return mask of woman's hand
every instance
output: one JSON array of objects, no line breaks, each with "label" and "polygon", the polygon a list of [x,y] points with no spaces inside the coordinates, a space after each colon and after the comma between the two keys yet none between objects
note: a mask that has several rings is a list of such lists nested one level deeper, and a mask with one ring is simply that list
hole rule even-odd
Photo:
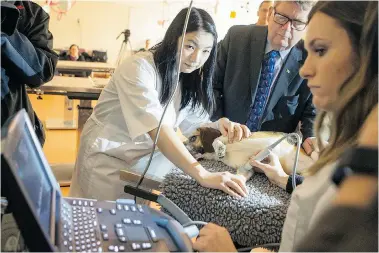
[{"label": "woman's hand", "polygon": [[249,163],[254,167],[256,167],[263,171],[270,181],[271,182],[275,184],[284,189],[286,189],[286,187],[288,180],[289,176],[285,173],[280,163],[278,156],[272,153],[270,153],[270,155],[265,159],[261,162],[255,161],[254,158],[255,156],[251,157]]},{"label": "woman's hand", "polygon": [[235,175],[228,172],[217,172],[213,173],[206,171],[197,181],[204,187],[221,190],[230,195],[236,197],[246,197],[248,192],[245,183],[246,181],[244,177],[240,175]]},{"label": "woman's hand", "polygon": [[194,250],[201,252],[238,252],[234,245],[229,233],[225,228],[211,223],[209,223],[201,229],[198,237],[193,245]]},{"label": "woman's hand", "polygon": [[223,136],[228,136],[229,143],[233,143],[235,141],[239,141],[243,138],[247,138],[249,137],[251,133],[248,127],[235,122],[233,122],[226,118],[222,118],[218,120],[219,128],[219,129]]}]

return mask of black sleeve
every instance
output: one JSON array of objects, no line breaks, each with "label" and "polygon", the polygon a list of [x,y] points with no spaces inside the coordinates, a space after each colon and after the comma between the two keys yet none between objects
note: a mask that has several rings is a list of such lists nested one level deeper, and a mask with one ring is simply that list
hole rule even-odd
[{"label": "black sleeve", "polygon": [[[52,50],[53,46],[53,35],[48,31],[49,19],[49,15],[43,11],[41,7],[34,3],[29,3],[29,5],[25,5],[25,8],[32,6],[31,9],[34,13],[33,18],[28,24],[29,28],[22,33],[17,28],[12,35],[8,35],[2,32],[1,37],[1,52],[2,60],[6,64],[2,64],[8,76],[14,80],[11,84],[25,84],[31,87],[37,87],[48,81],[50,81],[53,77],[58,58],[58,55]],[[31,17],[22,17],[26,19]]]},{"label": "black sleeve", "polygon": [[[294,189],[293,190],[292,178],[293,178],[291,174],[288,179],[286,187],[286,191],[291,194],[292,193]],[[295,180],[296,186],[302,184],[304,180],[304,177],[299,175],[295,174]]]},{"label": "black sleeve", "polygon": [[315,226],[295,248],[295,252],[378,252],[378,204],[377,197],[373,204],[368,207],[363,208],[348,206],[337,206],[332,208],[327,211],[320,217],[319,222]]},{"label": "black sleeve", "polygon": [[217,46],[217,57],[213,81],[213,88],[215,96],[216,103],[216,107],[211,119],[213,120],[217,120],[220,118],[224,117],[224,103],[223,99],[224,96],[223,92],[225,71],[227,63],[227,59],[229,47],[230,36],[230,29],[224,39],[219,42]]},{"label": "black sleeve", "polygon": [[309,137],[314,137],[313,127],[316,115],[316,109],[313,104],[312,101],[312,95],[310,95],[306,103],[301,119],[301,130],[303,137],[303,141],[307,139]]}]

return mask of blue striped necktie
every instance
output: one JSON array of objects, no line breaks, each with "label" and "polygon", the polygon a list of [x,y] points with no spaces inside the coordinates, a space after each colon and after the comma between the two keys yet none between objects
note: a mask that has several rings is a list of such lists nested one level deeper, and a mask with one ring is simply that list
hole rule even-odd
[{"label": "blue striped necktie", "polygon": [[259,124],[263,115],[264,111],[270,91],[272,83],[273,83],[275,66],[276,59],[279,55],[278,51],[273,50],[266,54],[262,63],[261,73],[259,82],[256,94],[254,101],[250,107],[250,111],[248,119],[246,123],[249,129],[254,132],[259,130]]}]

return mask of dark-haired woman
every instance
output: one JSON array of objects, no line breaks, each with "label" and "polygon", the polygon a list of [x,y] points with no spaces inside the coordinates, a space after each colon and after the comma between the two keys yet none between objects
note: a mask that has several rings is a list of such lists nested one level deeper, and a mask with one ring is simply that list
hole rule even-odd
[{"label": "dark-haired woman", "polygon": [[[141,173],[145,167],[148,156],[152,149],[158,125],[164,109],[175,88],[180,44],[187,9],[183,9],[175,18],[169,27],[162,42],[147,52],[140,53],[126,60],[115,72],[109,84],[105,87],[91,116],[86,123],[82,133],[80,147],[70,192],[70,196],[75,196],[111,200],[127,196],[123,192],[124,182],[119,179],[121,169],[129,170]],[[169,105],[164,119],[157,144],[160,152],[156,153],[148,173],[157,176],[162,176],[172,168],[173,164],[195,179],[202,186],[221,190],[233,196],[246,196],[246,191],[244,177],[227,173],[211,173],[204,169],[188,151],[176,133],[178,128],[186,135],[203,125],[220,129],[223,134],[229,136],[230,141],[238,140],[250,134],[248,128],[224,118],[214,123],[208,120],[214,106],[214,99],[211,81],[216,57],[217,32],[214,22],[208,13],[202,9],[192,8],[185,37],[180,68],[180,83],[172,101]]]}]

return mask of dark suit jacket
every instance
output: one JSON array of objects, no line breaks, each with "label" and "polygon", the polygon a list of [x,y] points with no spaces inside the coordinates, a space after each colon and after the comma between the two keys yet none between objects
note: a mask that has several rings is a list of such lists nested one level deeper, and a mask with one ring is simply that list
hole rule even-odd
[{"label": "dark suit jacket", "polygon": [[[248,118],[250,107],[254,100],[259,81],[262,61],[264,56],[267,37],[267,26],[261,26],[250,25],[246,26],[235,26],[231,27],[224,39],[218,45],[217,60],[213,85],[215,93],[217,107],[212,119],[215,120],[221,117],[226,117],[233,121],[245,124]],[[289,133],[294,132],[299,122],[302,122],[301,130],[303,135],[303,140],[313,135],[313,124],[316,113],[315,109],[312,103],[312,96],[305,80],[299,76],[299,70],[306,57],[302,41],[298,45],[294,46],[289,53],[274,83],[270,94],[261,123],[261,131],[277,131]]]}]

